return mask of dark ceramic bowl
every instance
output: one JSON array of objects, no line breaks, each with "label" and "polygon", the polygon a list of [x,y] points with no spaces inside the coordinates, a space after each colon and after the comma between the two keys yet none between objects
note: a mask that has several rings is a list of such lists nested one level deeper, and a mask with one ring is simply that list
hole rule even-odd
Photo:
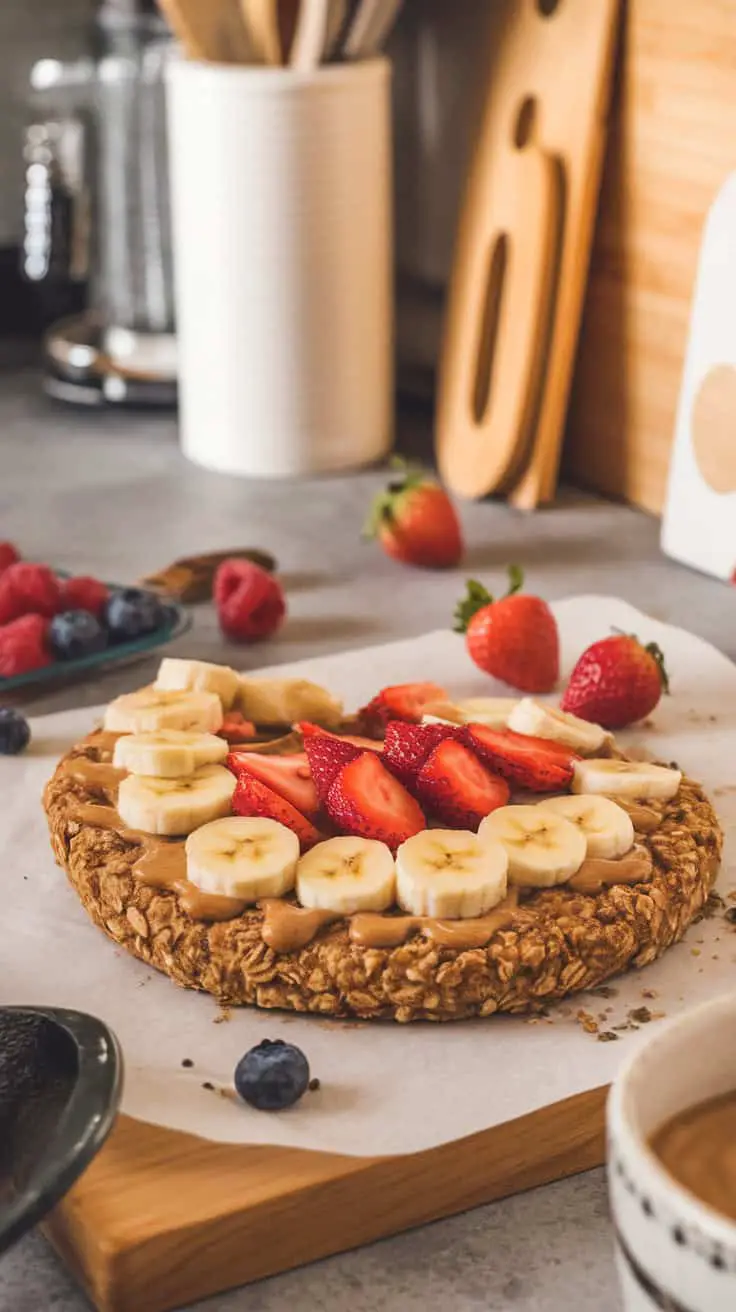
[{"label": "dark ceramic bowl", "polygon": [[54,1008],[0,1007],[0,1254],[38,1223],[67,1192],[102,1146],[114,1123],[122,1090],[122,1058],[116,1037],[101,1021],[81,1013]]}]

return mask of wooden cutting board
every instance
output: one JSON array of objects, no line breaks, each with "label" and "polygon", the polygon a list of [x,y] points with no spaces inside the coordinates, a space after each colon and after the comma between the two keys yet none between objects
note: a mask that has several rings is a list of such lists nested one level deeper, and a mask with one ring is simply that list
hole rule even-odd
[{"label": "wooden cutting board", "polygon": [[358,1158],[284,1148],[227,1146],[122,1118],[98,1158],[47,1222],[45,1231],[100,1312],[162,1312],[234,1286],[257,1280],[344,1250],[601,1164],[604,1159],[604,1109],[606,1089],[601,1088],[560,1102],[510,1122],[429,1151],[398,1157]]},{"label": "wooden cutting board", "polygon": [[620,0],[496,0],[486,101],[462,207],[452,273],[439,377],[436,440],[438,464],[446,484],[459,495],[473,498],[500,491],[524,509],[553,497],[588,266],[603,158]]},{"label": "wooden cutting board", "polygon": [[732,91],[736,56],[736,7],[731,0],[627,0],[615,98],[592,263],[570,410],[565,463],[568,473],[577,482],[659,513],[663,508],[685,356],[693,291],[705,217],[735,162],[736,100]]}]

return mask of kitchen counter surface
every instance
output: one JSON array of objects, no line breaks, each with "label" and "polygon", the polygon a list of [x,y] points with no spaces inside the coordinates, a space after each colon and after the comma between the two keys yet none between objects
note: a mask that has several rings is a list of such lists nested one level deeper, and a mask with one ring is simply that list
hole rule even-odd
[{"label": "kitchen counter surface", "polygon": [[[204,472],[184,462],[177,449],[174,423],[170,418],[56,409],[42,399],[34,371],[0,366],[0,537],[17,541],[26,555],[74,571],[129,582],[185,553],[257,544],[275,552],[288,590],[289,620],[281,636],[246,651],[223,644],[211,607],[197,607],[192,631],[179,645],[190,656],[254,667],[418,634],[448,624],[466,575],[481,577],[491,589],[503,589],[505,563],[516,561],[527,570],[529,584],[549,599],[588,592],[617,594],[659,618],[688,627],[736,657],[736,596],[728,588],[669,563],[658,552],[658,523],[627,508],[568,491],[556,507],[528,518],[493,503],[462,508],[469,553],[462,571],[428,574],[400,567],[359,537],[369,497],[384,481],[376,471],[297,484],[243,482]],[[615,1312],[619,1308],[602,1171],[595,1171],[199,1304],[216,1312],[282,1312],[287,1307],[324,1312],[482,1312]],[[0,1260],[1,1312],[80,1312],[88,1306],[41,1237],[34,1235]],[[151,675],[154,658],[83,685],[35,695],[24,703],[31,714],[102,701]],[[428,425],[416,415],[401,423],[408,446],[416,447]]]}]

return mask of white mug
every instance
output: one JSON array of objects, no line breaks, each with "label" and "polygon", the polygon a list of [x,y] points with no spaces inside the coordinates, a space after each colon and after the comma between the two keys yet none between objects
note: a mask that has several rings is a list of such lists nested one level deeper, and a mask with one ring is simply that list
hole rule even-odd
[{"label": "white mug", "polygon": [[710,1208],[671,1176],[649,1146],[653,1134],[675,1115],[717,1096],[736,1091],[736,994],[697,1007],[661,1029],[629,1059],[614,1083],[608,1102],[608,1166],[609,1186],[616,1236],[617,1260],[626,1312],[732,1312],[736,1307],[736,1223]]},{"label": "white mug", "polygon": [[273,477],[308,474],[365,464],[382,458],[391,447],[393,422],[393,251],[390,95],[390,65],[383,59],[319,67],[313,72],[175,60],[168,69],[168,112],[182,447],[187,457],[200,464],[225,473]]}]

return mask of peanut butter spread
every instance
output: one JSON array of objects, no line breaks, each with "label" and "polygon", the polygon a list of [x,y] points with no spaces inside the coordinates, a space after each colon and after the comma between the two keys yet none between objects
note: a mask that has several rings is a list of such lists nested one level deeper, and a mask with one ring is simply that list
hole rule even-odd
[{"label": "peanut butter spread", "polygon": [[[358,913],[345,918],[339,913],[303,908],[288,899],[264,899],[259,905],[263,913],[262,936],[264,943],[277,953],[289,953],[306,947],[322,928],[344,918],[348,920],[350,941],[366,948],[390,948],[402,945],[412,934],[419,934],[438,946],[467,950],[486,946],[495,933],[511,925],[518,906],[518,894],[512,890],[502,903],[482,917],[458,921],[389,913]],[[227,921],[242,915],[248,904],[238,899],[204,893],[186,878],[185,841],[127,829],[116,810],[118,785],[128,772],[82,755],[65,759],[59,770],[85,783],[101,800],[77,805],[75,817],[81,823],[117,832],[124,842],[141,847],[132,871],[135,880],[154,888],[170,890],[178,895],[182,907],[191,918],[206,921]],[[576,892],[594,893],[609,885],[643,883],[652,877],[652,860],[646,848],[637,846],[619,860],[588,859],[567,885]],[[629,808],[635,828],[648,833],[659,819],[656,811],[638,803]],[[111,753],[117,734],[101,732],[88,739],[89,745]]]}]

